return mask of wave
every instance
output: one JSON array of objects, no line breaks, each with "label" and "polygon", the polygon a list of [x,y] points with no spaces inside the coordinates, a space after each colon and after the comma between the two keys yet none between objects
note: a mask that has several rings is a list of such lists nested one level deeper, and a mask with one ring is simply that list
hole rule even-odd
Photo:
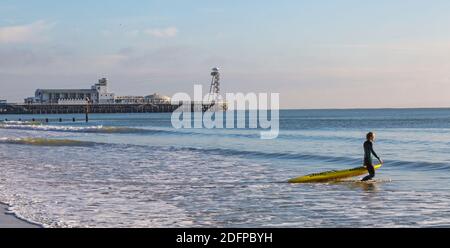
[{"label": "wave", "polygon": [[[311,161],[319,163],[330,163],[338,165],[341,167],[344,165],[350,167],[355,166],[362,166],[362,159],[349,157],[330,156],[298,153],[275,153],[255,151],[248,151],[231,149],[213,148],[202,148],[184,147],[186,148],[173,147],[173,149],[178,150],[192,151],[201,153],[205,153],[213,155],[234,156],[245,158],[256,158],[268,160],[268,159],[281,160],[288,160]],[[428,171],[435,170],[439,171],[444,170],[450,170],[450,163],[440,162],[412,161],[396,160],[385,161],[385,167],[387,168],[392,167],[399,168],[408,168],[416,170],[421,170]]]},{"label": "wave", "polygon": [[[160,135],[172,135],[195,136],[203,136],[210,137],[211,135],[223,137],[228,137],[254,139],[260,139],[260,130],[253,129],[237,130],[240,132],[233,132],[229,130],[224,130],[220,131],[207,129],[200,129],[204,131],[199,131],[199,129],[173,129],[161,127],[145,128],[132,127],[110,126],[96,125],[98,126],[72,126],[46,125],[35,122],[28,122],[10,121],[8,122],[0,122],[0,129],[12,129],[38,131],[64,132],[85,133],[114,134],[146,134],[151,135],[155,134]],[[303,133],[301,132],[289,130],[280,130],[279,138],[287,140],[307,139],[312,140],[337,140],[351,142],[358,142],[362,140],[362,138],[358,136],[349,136],[314,134]],[[434,144],[441,143],[446,145],[450,143],[446,141],[426,140],[411,139],[407,140],[399,140],[395,138],[384,137],[383,141],[384,143],[395,144],[418,144],[423,145],[432,143]]]},{"label": "wave", "polygon": [[387,167],[388,166],[406,168],[407,168],[430,171],[433,170],[439,171],[444,170],[450,170],[450,163],[439,162],[435,162],[415,161],[408,161],[394,160],[392,161],[386,162]]},{"label": "wave", "polygon": [[[306,154],[300,153],[278,152],[250,151],[241,150],[230,148],[212,148],[182,147],[174,146],[169,148],[169,151],[180,151],[180,150],[211,154],[211,155],[236,156],[243,158],[252,158],[261,159],[309,161],[320,163],[325,163],[350,166],[361,166],[361,158],[337,156],[329,156],[317,154]],[[169,130],[163,129],[148,129],[124,127],[91,126],[87,127],[65,126],[32,125],[14,124],[9,123],[7,124],[0,124],[0,128],[51,131],[93,133],[141,133],[185,135],[207,135],[211,137],[212,133],[190,131]],[[27,138],[0,138],[0,143],[29,145],[42,146],[82,146],[105,145],[109,147],[115,146],[140,147],[147,149],[168,149],[160,146],[151,146],[127,144],[113,144],[61,139]],[[429,162],[415,161],[391,160],[386,162],[386,167],[408,168],[420,170],[446,170],[450,169],[450,163],[442,162]],[[254,134],[230,133],[213,133],[215,135],[253,137]]]},{"label": "wave", "polygon": [[27,126],[34,125],[41,125],[41,122],[33,121],[1,121],[0,123],[0,127],[2,124],[11,125],[23,125]]},{"label": "wave", "polygon": [[[130,147],[139,147],[143,149],[150,149],[155,150],[160,149],[168,152],[187,151],[211,155],[228,156],[235,156],[240,158],[249,159],[278,160],[283,161],[283,160],[306,161],[320,163],[336,164],[340,167],[344,166],[362,166],[361,159],[352,157],[332,156],[313,154],[273,152],[254,151],[250,151],[222,148],[207,148],[185,147],[167,147],[149,146],[126,144],[113,144],[74,140],[66,139],[27,138],[0,138],[0,143],[7,144],[42,146],[77,146],[84,147],[100,145],[122,149],[123,146]],[[440,162],[412,161],[396,160],[385,161],[385,168],[408,168],[416,170],[423,170],[427,171],[434,170],[450,170],[450,163]]]},{"label": "wave", "polygon": [[62,126],[48,125],[36,124],[32,125],[13,123],[6,123],[4,124],[0,124],[0,128],[5,129],[29,130],[38,131],[68,132],[92,133],[137,133],[146,132],[145,129],[132,128],[126,127],[106,127],[102,125],[94,126],[89,126],[85,127],[81,126],[77,127],[78,126]]},{"label": "wave", "polygon": [[[116,126],[105,126],[101,125],[93,126],[74,126],[52,125],[46,125],[41,123],[27,124],[24,122],[5,122],[0,124],[0,129],[10,129],[23,130],[40,131],[63,132],[111,134],[150,134],[173,135],[198,136],[211,136],[211,135],[224,137],[247,138],[251,139],[256,138],[260,139],[260,135],[259,131],[263,131],[265,130],[254,129],[250,130],[246,129],[241,132],[231,132],[229,129],[224,132],[215,132],[215,130],[203,129],[201,130],[206,130],[206,132],[199,131],[199,129],[179,129],[159,128],[155,127],[151,128],[124,127]],[[313,138],[316,139],[330,139],[337,138],[351,140],[355,140],[355,138],[335,137],[329,137],[311,136],[294,133],[289,131],[280,133],[279,137],[285,139]]]},{"label": "wave", "polygon": [[159,129],[155,128],[151,129],[147,128],[120,127],[99,125],[97,126],[66,126],[46,125],[40,124],[30,125],[26,125],[18,123],[7,123],[3,124],[0,124],[0,129],[10,129],[21,130],[40,131],[63,132],[85,133],[114,134],[156,134],[189,135],[204,135],[209,136],[212,134],[225,136],[242,137],[252,138],[255,137],[259,138],[259,134],[255,134],[225,133],[221,134],[215,133],[196,132],[192,130],[190,131],[185,131],[188,129],[179,130],[175,129],[171,130],[167,129]]},{"label": "wave", "polygon": [[93,146],[97,144],[98,143],[93,142],[83,141],[64,139],[56,139],[36,138],[0,138],[0,144],[9,144],[22,145],[43,146],[82,146],[80,147]]},{"label": "wave", "polygon": [[213,154],[229,156],[256,157],[266,159],[296,160],[313,160],[331,162],[355,162],[355,158],[343,157],[338,157],[319,155],[308,154],[294,153],[284,153],[280,152],[274,153],[269,152],[253,151],[248,151],[231,149],[219,148],[199,148],[188,147],[184,148],[176,148],[174,149],[193,151],[197,152]]},{"label": "wave", "polygon": [[[203,136],[210,137],[211,135],[223,137],[227,137],[253,139],[260,139],[260,130],[251,130],[245,129],[238,132],[233,132],[229,130],[223,130],[218,132],[204,129],[200,132],[199,129],[182,129],[180,130],[161,127],[145,128],[132,127],[110,126],[96,125],[98,126],[75,126],[53,125],[49,125],[33,122],[7,121],[9,122],[0,122],[0,129],[11,129],[37,131],[63,132],[84,133],[113,134],[136,134],[159,135],[172,135],[195,136]],[[314,134],[310,134],[289,130],[280,130],[279,138],[286,140],[308,139],[311,140],[337,140],[351,142],[361,141],[361,137],[349,136]],[[410,144],[418,144],[441,143],[449,144],[449,142],[422,140],[418,140],[416,139],[403,141],[393,138],[383,138],[383,142],[393,144],[405,143]]]}]

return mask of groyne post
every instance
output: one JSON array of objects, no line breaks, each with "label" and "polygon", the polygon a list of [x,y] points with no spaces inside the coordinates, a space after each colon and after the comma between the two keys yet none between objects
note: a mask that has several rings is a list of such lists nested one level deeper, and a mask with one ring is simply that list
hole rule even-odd
[{"label": "groyne post", "polygon": [[85,114],[85,120],[87,124],[89,120],[89,98],[86,98]]}]

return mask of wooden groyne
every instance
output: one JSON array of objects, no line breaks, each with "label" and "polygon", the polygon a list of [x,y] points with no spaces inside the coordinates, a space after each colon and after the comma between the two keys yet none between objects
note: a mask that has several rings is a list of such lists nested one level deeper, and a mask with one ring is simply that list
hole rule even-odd
[{"label": "wooden groyne", "polygon": [[88,121],[87,119],[79,118],[71,117],[73,118],[8,118],[0,119],[0,124],[2,124],[2,122],[24,122],[30,124],[34,124],[51,123],[58,122],[62,123],[73,122],[83,122]]}]

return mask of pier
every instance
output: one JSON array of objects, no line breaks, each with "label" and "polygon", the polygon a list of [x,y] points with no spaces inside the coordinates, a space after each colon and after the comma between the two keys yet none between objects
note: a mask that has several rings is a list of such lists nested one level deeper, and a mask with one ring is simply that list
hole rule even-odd
[{"label": "pier", "polygon": [[[126,113],[170,113],[179,108],[181,104],[160,103],[162,104],[89,104],[88,109],[88,114]],[[49,104],[8,104],[0,111],[0,115],[5,114],[32,114],[36,115],[43,114],[86,114],[87,105],[71,105]],[[191,106],[191,111],[194,112],[208,111],[212,107],[210,104],[192,103]],[[226,105],[222,107],[226,110]]]},{"label": "pier", "polygon": [[[0,114],[84,114],[86,111],[86,105],[70,105],[48,104],[7,104],[3,111],[0,112]],[[145,113],[172,112],[177,109],[180,105],[164,104],[94,104],[89,106],[89,113]]]},{"label": "pier", "polygon": [[104,78],[99,79],[97,83],[88,88],[82,89],[36,89],[35,96],[26,98],[23,103],[9,103],[5,100],[0,100],[0,115],[5,114],[15,114],[19,115],[24,114],[36,115],[45,114],[86,114],[86,123],[90,114],[125,113],[169,113],[173,112],[183,105],[183,111],[189,111],[189,103],[191,112],[222,111],[226,111],[228,107],[226,103],[218,101],[217,97],[220,92],[220,73],[218,68],[213,68],[211,74],[212,78],[210,90],[210,99],[205,102],[195,102],[191,101],[177,104],[172,104],[170,97],[161,95],[157,93],[146,96],[118,96],[108,91],[108,80]]}]

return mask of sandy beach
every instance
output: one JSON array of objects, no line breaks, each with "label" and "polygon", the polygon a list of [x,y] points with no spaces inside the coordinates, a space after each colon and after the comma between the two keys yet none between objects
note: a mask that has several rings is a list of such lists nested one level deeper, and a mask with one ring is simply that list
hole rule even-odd
[{"label": "sandy beach", "polygon": [[11,214],[8,213],[8,206],[2,203],[0,203],[0,228],[41,228],[41,226],[27,222],[27,221],[19,219],[15,215]]}]

